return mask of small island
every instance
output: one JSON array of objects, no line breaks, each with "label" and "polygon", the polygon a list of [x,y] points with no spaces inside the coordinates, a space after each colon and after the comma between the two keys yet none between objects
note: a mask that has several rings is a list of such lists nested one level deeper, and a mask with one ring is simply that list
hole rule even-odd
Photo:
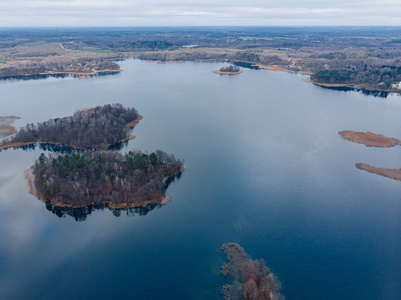
[{"label": "small island", "polygon": [[246,254],[243,248],[236,243],[228,243],[223,245],[221,249],[227,256],[228,263],[222,266],[221,273],[225,276],[229,276],[233,278],[233,283],[224,285],[222,291],[225,300],[250,300],[256,299],[279,300],[285,300],[285,297],[280,294],[281,285],[277,278],[266,266],[265,261],[261,259],[257,260],[252,260],[251,257]]},{"label": "small island", "polygon": [[244,71],[241,71],[239,67],[232,65],[227,66],[223,67],[218,70],[212,71],[213,73],[223,75],[236,75],[241,73]]},{"label": "small island", "polygon": [[0,138],[3,138],[15,133],[16,131],[15,127],[11,126],[17,118],[18,120],[19,118],[20,117],[12,116],[0,116]]},{"label": "small island", "polygon": [[368,147],[393,147],[399,145],[401,145],[401,140],[399,140],[395,138],[388,137],[370,132],[357,132],[346,130],[348,131],[340,131],[339,134],[343,139],[357,143],[363,144]]},{"label": "small island", "polygon": [[138,151],[130,152],[124,155],[118,152],[106,151],[78,153],[59,155],[50,154],[46,157],[43,152],[33,166],[26,172],[31,194],[49,205],[64,208],[80,208],[88,206],[105,206],[111,209],[143,208],[153,205],[162,205],[171,200],[171,196],[166,196],[165,192],[170,181],[183,170],[183,162],[174,158],[174,155],[169,155],[162,151],[158,150],[149,155]]},{"label": "small island", "polygon": [[98,150],[107,149],[111,146],[128,141],[135,137],[130,135],[130,131],[142,118],[134,108],[126,108],[119,104],[107,105],[76,111],[72,116],[61,118],[52,119],[43,123],[33,124],[28,124],[22,128],[13,136],[0,143],[0,150],[15,147],[31,145],[36,143],[58,145],[66,146],[72,148]]}]

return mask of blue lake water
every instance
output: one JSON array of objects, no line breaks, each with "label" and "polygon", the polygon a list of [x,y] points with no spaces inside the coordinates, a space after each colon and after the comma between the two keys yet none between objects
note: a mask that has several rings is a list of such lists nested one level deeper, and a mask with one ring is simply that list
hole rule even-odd
[{"label": "blue lake water", "polygon": [[282,283],[282,294],[289,299],[400,299],[401,292],[401,182],[355,169],[354,163],[362,162],[381,167],[401,168],[401,147],[388,149],[372,148],[342,140],[338,134],[340,130],[368,131],[401,138],[400,114],[401,110],[401,97],[392,95],[385,99],[354,92],[341,92],[318,87],[303,81],[303,75],[247,69],[239,76],[222,76],[211,73],[224,63],[193,62],[161,64],[131,60],[120,63],[125,72],[111,76],[100,76],[82,80],[71,78],[0,82],[0,115],[16,115],[22,118],[16,122],[17,127],[73,114],[75,109],[113,103],[136,108],[145,118],[133,129],[136,136],[121,152],[134,148],[149,152],[160,149],[185,160],[185,170],[180,179],[172,183],[166,191],[174,197],[171,202],[144,215],[127,216],[124,211],[119,218],[107,209],[92,212],[85,221],[77,222],[70,215],[60,218],[48,211],[43,203],[30,194],[23,172],[34,163],[42,151],[7,150],[0,153],[0,299],[220,299],[220,287],[229,280],[222,278],[219,272],[225,258],[219,247],[225,242],[237,242],[254,258],[263,258]]}]

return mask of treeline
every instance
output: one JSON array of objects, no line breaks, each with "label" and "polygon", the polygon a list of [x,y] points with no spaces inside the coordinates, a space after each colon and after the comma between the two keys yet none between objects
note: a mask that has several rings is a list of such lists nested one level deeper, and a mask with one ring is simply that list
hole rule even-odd
[{"label": "treeline", "polygon": [[3,145],[15,143],[27,143],[31,142],[54,143],[79,148],[91,149],[102,148],[106,148],[111,145],[117,144],[129,138],[129,123],[137,120],[139,116],[135,108],[126,108],[119,104],[112,104],[78,111],[72,116],[61,118],[52,119],[42,123],[35,124],[31,123],[20,129],[14,136],[7,140],[3,141]]},{"label": "treeline", "polygon": [[340,83],[361,84],[370,85],[379,89],[390,89],[393,83],[401,81],[401,66],[377,65],[372,65],[362,64],[360,65],[354,65],[349,67],[345,67],[337,69],[333,69],[321,70],[312,75],[311,79],[316,82],[321,83]]},{"label": "treeline", "polygon": [[258,64],[288,66],[290,63],[282,59],[276,55],[272,55],[261,53],[257,50],[228,51],[224,52],[212,49],[196,48],[198,49],[189,49],[174,51],[151,52],[141,53],[135,56],[140,59],[154,60],[169,61],[171,60],[176,61],[206,60],[219,60],[238,61]]},{"label": "treeline", "polygon": [[228,65],[230,66],[225,66],[219,69],[222,72],[239,72],[240,70],[240,68],[234,65]]},{"label": "treeline", "polygon": [[127,48],[139,49],[144,50],[157,50],[166,49],[170,48],[174,46],[174,44],[170,42],[153,40],[154,41],[135,41],[127,45]]},{"label": "treeline", "polygon": [[169,180],[183,169],[183,161],[175,159],[174,155],[169,155],[159,150],[148,155],[139,151],[130,152],[124,155],[117,152],[108,152],[104,151],[58,155],[50,154],[46,157],[43,152],[33,166],[34,185],[39,197],[44,200],[61,207],[81,207],[89,205],[107,205],[112,208],[140,207],[161,202],[165,195],[165,190]]}]

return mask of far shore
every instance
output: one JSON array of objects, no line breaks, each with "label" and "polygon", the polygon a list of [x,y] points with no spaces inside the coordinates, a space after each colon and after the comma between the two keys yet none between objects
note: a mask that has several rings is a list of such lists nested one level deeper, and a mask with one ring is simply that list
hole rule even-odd
[{"label": "far shore", "polygon": [[368,147],[393,147],[401,144],[401,140],[395,139],[397,138],[388,137],[370,132],[356,132],[347,130],[345,131],[340,131],[339,134],[343,139],[353,142],[363,144]]}]

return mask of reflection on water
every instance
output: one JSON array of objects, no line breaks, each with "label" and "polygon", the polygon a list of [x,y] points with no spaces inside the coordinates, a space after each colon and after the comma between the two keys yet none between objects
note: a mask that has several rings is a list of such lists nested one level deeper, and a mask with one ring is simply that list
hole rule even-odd
[{"label": "reflection on water", "polygon": [[129,141],[127,141],[113,145],[109,146],[107,150],[114,151],[119,151],[128,146]]},{"label": "reflection on water", "polygon": [[385,91],[375,91],[371,90],[354,88],[350,87],[336,87],[320,86],[320,87],[333,90],[344,91],[356,91],[361,93],[364,95],[378,97],[382,98],[386,98],[392,93]]},{"label": "reflection on water", "polygon": [[[62,207],[54,205],[49,201],[46,201],[46,209],[59,217],[71,216],[78,222],[86,220],[88,215],[97,210],[103,211],[106,209],[111,210],[114,216],[120,217],[122,213],[128,216],[132,216],[136,215],[143,216],[147,215],[148,213],[156,208],[162,207],[162,204],[150,204],[144,207],[137,207],[129,208],[115,209],[109,208],[107,204],[99,205],[90,205],[82,207],[77,208],[67,207]],[[179,172],[174,176],[168,179],[162,187],[162,191],[165,192],[170,184],[181,178],[183,172]]]},{"label": "reflection on water", "polygon": [[[4,151],[11,150],[11,149],[16,150],[20,149],[26,151],[35,151],[38,146],[40,150],[52,152],[56,152],[64,154],[80,152],[88,151],[85,149],[73,148],[68,146],[59,144],[39,143],[33,143],[26,145],[9,147],[9,148],[0,149],[0,152]],[[128,141],[124,141],[126,142],[119,143],[111,146],[109,146],[107,150],[116,151],[118,151],[122,149],[128,145]]]},{"label": "reflection on water", "polygon": [[33,75],[18,75],[10,76],[0,77],[0,80],[19,80],[17,81],[23,80],[21,81],[30,80],[45,79],[50,77],[57,78],[76,77],[76,78],[80,77],[78,75],[68,74],[37,74]]},{"label": "reflection on water", "polygon": [[[32,75],[17,75],[0,77],[0,80],[9,80],[22,81],[31,80],[46,79],[51,77],[54,78],[65,78],[69,77],[78,78],[82,76],[83,75],[75,74],[36,74]],[[105,71],[94,74],[88,75],[86,75],[90,77],[103,76],[112,75],[116,75],[120,74],[120,72],[116,72]]]},{"label": "reflection on water", "polygon": [[78,222],[85,221],[88,215],[97,210],[103,211],[106,209],[111,210],[113,215],[119,218],[123,212],[126,216],[132,216],[136,215],[143,216],[147,215],[148,213],[156,208],[160,208],[162,205],[158,204],[154,204],[143,207],[132,208],[118,209],[111,209],[106,205],[93,205],[77,208],[63,207],[53,206],[49,200],[46,204],[46,209],[61,218],[67,216],[71,216]]},{"label": "reflection on water", "polygon": [[35,144],[31,144],[20,146],[15,146],[7,148],[1,149],[0,148],[0,152],[9,150],[13,149],[14,150],[22,149],[20,150],[28,151],[32,150],[33,151],[35,150],[37,145],[36,146],[36,142]]}]

